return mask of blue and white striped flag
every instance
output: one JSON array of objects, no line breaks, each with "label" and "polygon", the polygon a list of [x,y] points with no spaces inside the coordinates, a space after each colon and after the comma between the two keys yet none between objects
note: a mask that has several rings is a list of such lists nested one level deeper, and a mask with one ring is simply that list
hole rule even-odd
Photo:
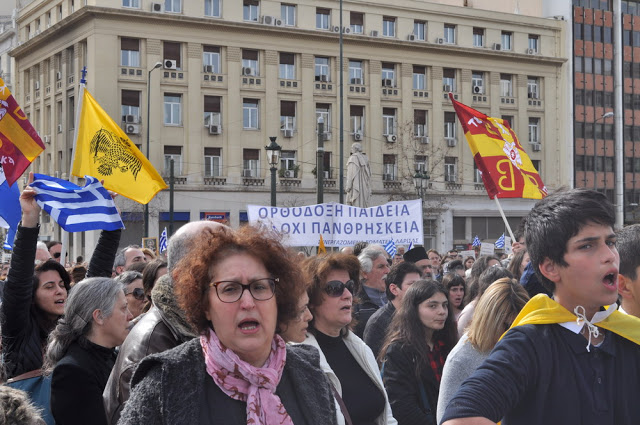
[{"label": "blue and white striped flag", "polygon": [[481,246],[481,242],[477,235],[473,238],[472,247],[477,247]]},{"label": "blue and white striped flag", "polygon": [[30,185],[36,192],[35,200],[41,208],[45,211],[67,232],[76,232],[92,230],[114,230],[125,227],[110,194],[95,177],[85,176],[86,182],[85,187],[80,187],[68,181],[41,174],[34,174],[34,181]]},{"label": "blue and white striped flag", "polygon": [[164,253],[167,249],[167,231],[166,226],[161,234],[159,242],[159,251],[160,253]]},{"label": "blue and white striped flag", "polygon": [[392,238],[384,247],[385,251],[391,256],[389,257],[394,257],[397,251],[397,248]]},{"label": "blue and white striped flag", "polygon": [[17,228],[21,218],[21,208],[19,200],[20,192],[18,186],[20,185],[14,183],[11,187],[5,177],[4,172],[0,166],[0,227],[8,228],[5,240],[2,247],[7,250],[12,250]]},{"label": "blue and white striped flag", "polygon": [[504,233],[503,233],[500,238],[498,238],[494,245],[496,249],[497,248],[504,248],[505,244],[505,237]]}]

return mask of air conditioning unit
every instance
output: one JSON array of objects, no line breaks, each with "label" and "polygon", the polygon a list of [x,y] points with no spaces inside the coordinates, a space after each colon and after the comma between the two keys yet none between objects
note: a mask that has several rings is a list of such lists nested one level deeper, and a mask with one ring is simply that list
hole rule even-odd
[{"label": "air conditioning unit", "polygon": [[267,25],[274,25],[276,20],[277,19],[273,16],[262,16],[261,19],[261,23]]},{"label": "air conditioning unit", "polygon": [[47,135],[44,135],[42,139],[44,143],[49,144],[51,143],[51,136]]},{"label": "air conditioning unit", "polygon": [[370,32],[370,36],[374,37],[378,37],[379,35],[379,31],[377,30],[373,30]]},{"label": "air conditioning unit", "polygon": [[327,75],[323,75],[325,74],[321,75],[317,75],[315,76],[315,80],[321,82],[327,82]]},{"label": "air conditioning unit", "polygon": [[62,132],[62,124],[58,124],[57,127],[57,132],[60,133]]},{"label": "air conditioning unit", "polygon": [[126,124],[125,128],[125,132],[128,134],[139,134],[140,132],[140,125],[134,124]]},{"label": "air conditioning unit", "polygon": [[532,150],[536,152],[537,152],[541,150],[541,144],[539,143],[532,143]]},{"label": "air conditioning unit", "polygon": [[242,70],[242,75],[247,76],[254,76],[255,74],[255,72],[253,68],[249,67],[243,67]]},{"label": "air conditioning unit", "polygon": [[283,177],[288,178],[294,178],[295,176],[295,171],[293,170],[284,170],[283,175]]},{"label": "air conditioning unit", "polygon": [[208,126],[209,132],[209,134],[212,135],[216,135],[221,134],[221,130],[222,130],[220,125],[212,124]]},{"label": "air conditioning unit", "polygon": [[357,141],[361,141],[363,139],[363,135],[362,132],[355,132],[354,135],[354,140]]},{"label": "air conditioning unit", "polygon": [[383,181],[391,181],[392,179],[392,174],[386,173],[384,174],[383,175]]},{"label": "air conditioning unit", "polygon": [[209,73],[213,73],[214,71],[214,66],[212,65],[204,65],[204,72]]},{"label": "air conditioning unit", "polygon": [[346,27],[343,27],[342,32],[345,34],[349,34],[351,33],[351,29],[352,28],[344,26]]},{"label": "air conditioning unit", "polygon": [[386,136],[386,138],[387,142],[392,143],[396,142],[397,140],[397,136],[393,134],[390,134]]},{"label": "air conditioning unit", "polygon": [[163,13],[165,10],[164,4],[162,3],[157,3],[153,2],[152,4],[151,2],[151,11],[154,12],[159,13]]},{"label": "air conditioning unit", "polygon": [[447,143],[448,147],[455,147],[456,145],[456,139],[454,138],[446,138]]},{"label": "air conditioning unit", "polygon": [[409,34],[407,38],[407,40],[411,41],[415,41],[416,39],[416,38],[415,34]]},{"label": "air conditioning unit", "polygon": [[253,174],[253,170],[249,169],[244,169],[243,172],[242,176],[245,177],[254,177]]},{"label": "air conditioning unit", "polygon": [[40,83],[39,81],[35,81],[34,84],[34,88],[35,90],[39,90],[40,88]]},{"label": "air conditioning unit", "polygon": [[428,136],[420,136],[415,139],[419,142],[417,143],[428,144],[429,142],[430,141]]},{"label": "air conditioning unit", "polygon": [[382,79],[382,86],[385,87],[393,87],[393,80],[391,79]]},{"label": "air conditioning unit", "polygon": [[137,115],[125,115],[125,120],[123,120],[127,123],[137,123],[139,118]]},{"label": "air conditioning unit", "polygon": [[446,93],[452,92],[452,86],[447,84],[446,84],[444,85],[443,86],[443,91]]},{"label": "air conditioning unit", "polygon": [[334,26],[331,28],[332,32],[334,32],[339,33],[340,31],[340,27],[338,26]]},{"label": "air conditioning unit", "polygon": [[177,62],[176,60],[164,59],[163,64],[165,69],[177,70]]},{"label": "air conditioning unit", "polygon": [[282,19],[277,19],[276,17],[274,25],[279,27],[283,27],[284,25],[284,23]]},{"label": "air conditioning unit", "polygon": [[536,50],[531,48],[527,48],[529,49],[526,49],[526,54],[532,55],[536,53]]},{"label": "air conditioning unit", "polygon": [[62,73],[59,71],[57,71],[56,74],[56,81],[60,81],[62,78]]},{"label": "air conditioning unit", "polygon": [[444,38],[440,37],[438,37],[437,39],[436,37],[435,43],[438,44],[444,44]]},{"label": "air conditioning unit", "polygon": [[350,83],[356,85],[361,85],[362,83],[362,79],[360,78],[351,78]]},{"label": "air conditioning unit", "polygon": [[494,43],[493,46],[493,50],[499,51],[502,50],[502,45],[499,43]]},{"label": "air conditioning unit", "polygon": [[482,92],[482,86],[478,85],[474,85],[476,86],[473,86],[473,93],[477,94],[481,94]]},{"label": "air conditioning unit", "polygon": [[292,129],[283,129],[283,137],[288,138],[292,138],[294,134],[294,130]]}]

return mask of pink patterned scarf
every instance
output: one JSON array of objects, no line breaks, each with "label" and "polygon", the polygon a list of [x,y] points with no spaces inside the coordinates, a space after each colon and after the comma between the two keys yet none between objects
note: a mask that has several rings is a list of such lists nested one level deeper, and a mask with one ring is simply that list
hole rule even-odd
[{"label": "pink patterned scarf", "polygon": [[272,341],[270,354],[264,366],[259,369],[242,360],[231,350],[223,346],[214,331],[210,329],[207,335],[201,335],[200,340],[208,373],[223,392],[234,399],[247,402],[247,424],[273,424],[294,425],[279,397],[275,394],[276,388],[281,378],[286,359],[286,348],[285,343],[279,335],[275,335]]}]

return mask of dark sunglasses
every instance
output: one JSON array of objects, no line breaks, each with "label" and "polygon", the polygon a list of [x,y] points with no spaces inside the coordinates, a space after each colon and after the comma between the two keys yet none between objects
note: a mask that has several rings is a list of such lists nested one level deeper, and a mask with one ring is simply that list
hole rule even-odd
[{"label": "dark sunglasses", "polygon": [[325,288],[325,292],[331,297],[340,297],[343,293],[345,288],[353,294],[354,290],[355,284],[353,280],[349,280],[345,283],[338,280],[334,280],[327,283]]},{"label": "dark sunglasses", "polygon": [[145,295],[144,290],[143,288],[136,288],[132,291],[128,292],[125,291],[125,295],[127,295],[131,294],[136,300],[140,300],[140,301],[145,299]]}]

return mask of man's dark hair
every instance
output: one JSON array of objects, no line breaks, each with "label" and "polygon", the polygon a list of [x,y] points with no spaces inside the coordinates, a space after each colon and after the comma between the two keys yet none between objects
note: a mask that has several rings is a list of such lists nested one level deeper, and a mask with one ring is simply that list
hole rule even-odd
[{"label": "man's dark hair", "polygon": [[389,288],[392,283],[401,289],[402,287],[402,283],[407,274],[412,273],[416,273],[421,277],[421,271],[414,263],[408,262],[404,262],[396,264],[392,267],[387,275],[385,283],[386,285],[386,295],[388,300],[393,300],[397,297],[392,293]]},{"label": "man's dark hair", "polygon": [[523,238],[525,234],[526,217],[523,217],[520,222],[514,233],[515,241],[512,242],[519,242],[521,238]]},{"label": "man's dark hair", "polygon": [[477,297],[480,298],[484,293],[488,287],[496,281],[502,278],[506,278],[513,279],[513,274],[505,268],[498,265],[488,268],[479,276],[477,288],[478,292]]},{"label": "man's dark hair", "polygon": [[537,202],[526,218],[525,231],[526,243],[531,262],[538,277],[543,286],[553,293],[556,285],[540,273],[540,265],[547,257],[556,265],[564,267],[568,265],[564,259],[569,239],[578,234],[583,227],[588,224],[593,224],[613,227],[615,222],[615,212],[614,207],[602,193],[593,190],[578,188],[580,189],[561,189]]},{"label": "man's dark hair", "polygon": [[58,245],[62,243],[59,241],[52,240],[47,242],[46,241],[46,246],[48,250],[52,247]]},{"label": "man's dark hair", "polygon": [[622,228],[616,232],[617,238],[617,248],[620,258],[619,273],[632,280],[636,280],[637,276],[637,269],[640,264],[640,224],[635,224]]}]

